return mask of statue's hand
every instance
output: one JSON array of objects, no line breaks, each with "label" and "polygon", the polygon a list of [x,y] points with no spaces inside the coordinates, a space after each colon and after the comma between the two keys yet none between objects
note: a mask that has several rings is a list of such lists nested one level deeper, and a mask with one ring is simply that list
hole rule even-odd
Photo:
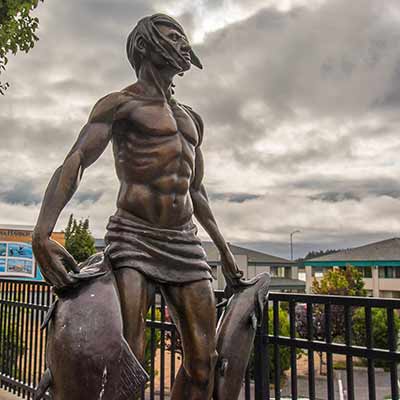
[{"label": "statue's hand", "polygon": [[225,296],[228,297],[240,290],[245,286],[247,286],[247,282],[243,278],[243,272],[239,268],[232,253],[228,251],[221,254],[222,271],[226,281]]},{"label": "statue's hand", "polygon": [[51,284],[54,288],[59,290],[77,284],[77,279],[67,272],[72,272],[79,273],[78,265],[70,253],[62,246],[56,242],[46,237],[44,239],[34,234],[32,245],[35,257],[40,266],[42,274],[47,282]]}]

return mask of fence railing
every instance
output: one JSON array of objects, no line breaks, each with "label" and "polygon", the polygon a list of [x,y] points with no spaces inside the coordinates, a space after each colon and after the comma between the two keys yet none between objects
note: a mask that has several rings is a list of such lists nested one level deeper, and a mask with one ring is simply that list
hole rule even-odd
[{"label": "fence railing", "polygon": [[[257,331],[253,352],[241,395],[241,400],[292,399],[399,399],[398,378],[398,367],[400,360],[397,343],[398,339],[400,300],[336,296],[324,296],[297,294],[271,293],[262,324]],[[39,330],[52,301],[52,294],[48,284],[0,279],[0,387],[22,397],[30,399],[45,367],[46,331]],[[173,323],[169,320],[168,310],[161,295],[157,294],[148,315],[147,330],[146,367],[152,377],[142,393],[142,400],[167,399],[182,360],[179,336]],[[376,309],[383,310],[385,317],[386,342],[374,343]],[[355,338],[355,326],[357,317],[359,326],[360,314],[364,324],[364,336],[358,332]],[[324,360],[322,371],[318,371],[317,364],[319,360]],[[341,372],[334,368],[343,363]],[[221,299],[222,293],[216,292],[217,299]],[[382,364],[384,369],[376,368]]]}]

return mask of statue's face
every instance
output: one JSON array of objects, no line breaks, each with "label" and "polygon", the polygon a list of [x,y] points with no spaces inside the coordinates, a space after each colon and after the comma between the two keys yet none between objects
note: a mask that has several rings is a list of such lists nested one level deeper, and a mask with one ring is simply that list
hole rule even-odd
[{"label": "statue's face", "polygon": [[[174,27],[168,25],[162,24],[158,24],[158,28],[160,31],[168,41],[170,45],[174,47],[177,53],[181,55],[176,61],[181,68],[181,71],[177,71],[177,73],[186,71],[191,68],[191,57],[190,53],[191,47],[189,44],[187,37]],[[157,63],[160,67],[165,66],[165,62],[158,54],[153,56],[153,61],[157,66]]]}]

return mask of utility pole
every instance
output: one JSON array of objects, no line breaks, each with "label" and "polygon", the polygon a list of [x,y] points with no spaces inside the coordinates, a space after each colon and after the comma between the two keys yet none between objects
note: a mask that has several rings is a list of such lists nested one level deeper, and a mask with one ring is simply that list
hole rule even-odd
[{"label": "utility pole", "polygon": [[302,232],[300,230],[296,230],[290,233],[290,251],[291,261],[293,261],[293,235],[297,233],[298,233]]}]

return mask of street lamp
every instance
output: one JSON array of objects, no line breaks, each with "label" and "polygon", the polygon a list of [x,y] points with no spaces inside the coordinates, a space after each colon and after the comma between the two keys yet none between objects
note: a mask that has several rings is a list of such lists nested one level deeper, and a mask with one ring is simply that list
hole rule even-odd
[{"label": "street lamp", "polygon": [[300,230],[296,230],[290,233],[290,247],[291,261],[293,261],[293,235],[297,233],[298,233],[302,232]]}]

